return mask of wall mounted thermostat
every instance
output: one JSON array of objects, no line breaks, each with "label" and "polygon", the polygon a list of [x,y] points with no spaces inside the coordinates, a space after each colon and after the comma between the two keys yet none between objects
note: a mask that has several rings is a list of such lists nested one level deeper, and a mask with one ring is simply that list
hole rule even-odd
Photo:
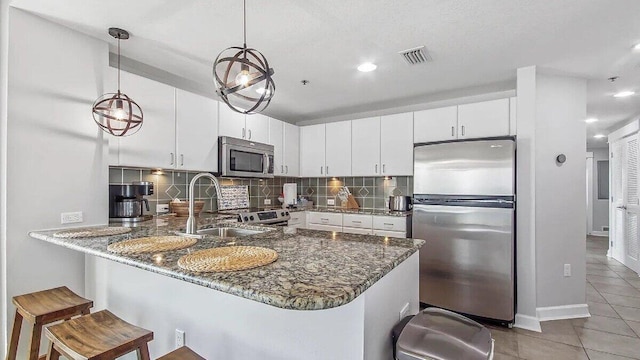
[{"label": "wall mounted thermostat", "polygon": [[556,157],[556,161],[558,164],[562,164],[566,162],[566,156],[564,154],[560,154]]}]

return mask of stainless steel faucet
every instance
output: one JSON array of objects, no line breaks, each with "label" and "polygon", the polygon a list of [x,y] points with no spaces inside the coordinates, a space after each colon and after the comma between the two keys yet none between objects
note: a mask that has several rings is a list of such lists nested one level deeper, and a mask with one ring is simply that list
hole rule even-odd
[{"label": "stainless steel faucet", "polygon": [[189,192],[188,205],[189,215],[186,226],[186,234],[197,234],[197,222],[196,218],[194,214],[195,202],[194,188],[196,183],[198,179],[205,177],[210,179],[214,185],[218,199],[222,198],[221,197],[221,191],[219,183],[216,177],[209,173],[199,173],[192,179],[189,185]]}]

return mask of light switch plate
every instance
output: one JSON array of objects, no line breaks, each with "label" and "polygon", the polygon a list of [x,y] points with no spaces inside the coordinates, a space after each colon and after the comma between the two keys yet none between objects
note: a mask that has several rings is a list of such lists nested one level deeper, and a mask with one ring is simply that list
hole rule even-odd
[{"label": "light switch plate", "polygon": [[159,214],[169,213],[169,204],[157,204],[156,208],[156,212]]},{"label": "light switch plate", "polygon": [[61,213],[61,224],[78,223],[84,222],[83,221],[83,214],[80,210],[80,212],[73,212]]},{"label": "light switch plate", "polygon": [[264,205],[271,205],[271,199],[264,199]]},{"label": "light switch plate", "polygon": [[327,205],[330,206],[335,206],[335,199],[327,199]]}]

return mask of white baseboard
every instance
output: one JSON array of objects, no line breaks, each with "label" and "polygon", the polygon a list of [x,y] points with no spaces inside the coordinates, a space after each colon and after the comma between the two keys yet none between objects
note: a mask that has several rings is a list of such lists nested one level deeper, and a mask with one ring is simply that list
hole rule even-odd
[{"label": "white baseboard", "polygon": [[590,235],[594,236],[603,237],[607,237],[609,236],[609,232],[607,231],[591,231]]},{"label": "white baseboard", "polygon": [[537,308],[537,316],[539,321],[545,321],[566,319],[583,318],[590,317],[589,309],[587,304],[572,304],[574,305],[555,306],[549,307],[545,307]]},{"label": "white baseboard", "polygon": [[515,319],[514,327],[537,332],[541,332],[541,328],[539,320],[535,317],[526,315],[516,314]]}]

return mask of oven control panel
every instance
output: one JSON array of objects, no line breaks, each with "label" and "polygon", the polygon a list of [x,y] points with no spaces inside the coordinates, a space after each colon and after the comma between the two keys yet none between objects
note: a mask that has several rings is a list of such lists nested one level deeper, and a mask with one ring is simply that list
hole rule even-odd
[{"label": "oven control panel", "polygon": [[239,213],[238,218],[239,221],[244,223],[265,224],[271,224],[286,223],[290,219],[290,215],[288,211],[284,209],[274,210],[255,211]]}]

